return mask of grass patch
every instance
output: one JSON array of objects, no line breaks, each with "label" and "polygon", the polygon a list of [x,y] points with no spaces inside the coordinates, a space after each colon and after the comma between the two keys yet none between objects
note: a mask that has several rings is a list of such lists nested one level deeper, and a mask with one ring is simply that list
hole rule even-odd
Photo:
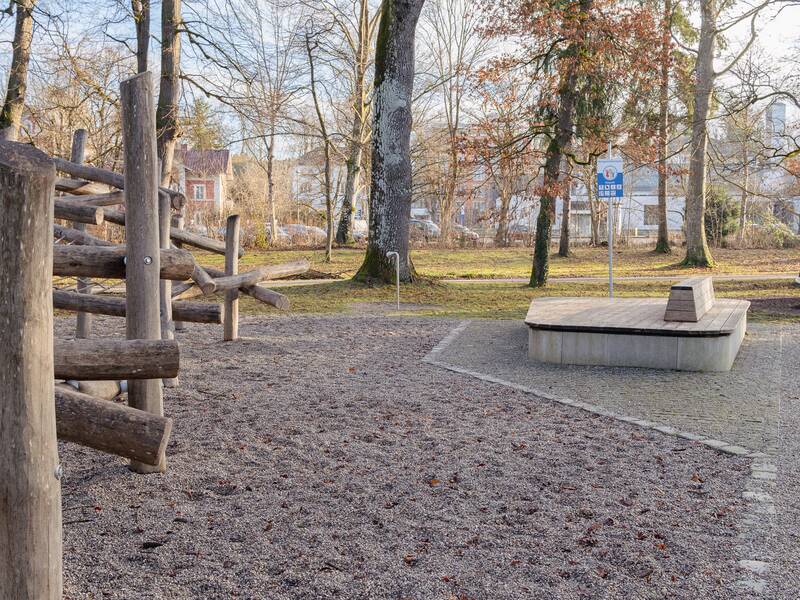
[{"label": "grass patch", "polygon": [[[519,319],[524,317],[533,298],[547,296],[607,296],[607,286],[600,283],[566,283],[552,284],[544,289],[534,289],[524,285],[509,283],[454,283],[426,282],[401,287],[401,302],[422,306],[417,310],[389,311],[394,314],[459,318]],[[354,304],[384,304],[388,307],[395,299],[395,287],[386,285],[370,286],[348,280],[317,285],[309,285],[281,288],[280,292],[290,297],[294,314],[316,313],[329,314],[350,311]],[[800,289],[781,281],[723,281],[715,284],[716,296],[723,297],[752,299],[757,298],[796,297],[800,303]],[[669,290],[669,282],[620,282],[614,286],[616,295],[622,297],[667,297]],[[269,314],[281,314],[276,310],[244,296],[240,302],[240,311],[246,315]],[[751,311],[752,318],[774,320],[777,316]]]},{"label": "grass patch", "polygon": [[[655,254],[648,248],[622,248],[615,253],[615,274],[619,276],[646,276],[661,275],[682,277],[700,273],[727,274],[796,274],[800,268],[800,249],[766,250],[713,249],[713,253],[718,266],[712,269],[682,267],[679,263],[683,256],[681,248],[675,248],[672,255]],[[422,276],[443,279],[466,278],[529,278],[533,252],[530,248],[486,249],[451,249],[425,248],[413,250],[411,256],[417,270]],[[313,270],[336,277],[349,278],[356,272],[362,261],[365,250],[357,248],[334,249],[331,263],[324,263],[324,250],[294,250],[248,251],[240,262],[241,269],[246,269],[261,265],[275,264],[306,258],[311,262]],[[603,248],[575,247],[573,257],[563,258],[553,255],[551,259],[550,272],[551,277],[607,276],[607,250]],[[200,264],[221,268],[225,262],[223,256],[207,253],[196,253]]]}]

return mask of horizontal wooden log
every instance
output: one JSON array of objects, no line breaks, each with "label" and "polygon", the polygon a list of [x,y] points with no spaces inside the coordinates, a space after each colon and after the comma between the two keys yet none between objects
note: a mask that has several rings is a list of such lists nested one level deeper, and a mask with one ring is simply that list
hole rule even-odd
[{"label": "horizontal wooden log", "polygon": [[67,241],[75,244],[87,246],[115,246],[116,244],[93,236],[83,231],[55,224],[53,226],[54,238]]},{"label": "horizontal wooden log", "polygon": [[68,386],[58,385],[55,389],[55,400],[57,435],[59,439],[80,444],[98,450],[152,465],[158,465],[162,460],[172,429],[172,419],[155,415],[123,405],[99,399],[71,390]]},{"label": "horizontal wooden log", "polygon": [[[105,247],[101,246],[66,246],[56,245],[53,252],[53,275],[60,276],[80,276],[102,278],[112,278],[125,279],[125,270],[126,246]],[[190,252],[180,249],[167,249],[161,250],[160,259],[160,278],[165,279],[182,281],[189,278],[194,271],[195,261]]]},{"label": "horizontal wooden log", "polygon": [[91,195],[102,194],[110,192],[111,188],[106,185],[84,180],[64,178],[56,178],[55,188],[57,191],[66,192],[76,195]]},{"label": "horizontal wooden log", "polygon": [[[308,271],[310,267],[310,262],[305,259],[277,265],[261,266],[235,275],[214,278],[217,292],[231,289],[242,288],[255,285],[265,280],[276,279],[302,274]],[[202,291],[195,285],[188,288],[181,286],[176,286],[177,290],[173,292],[173,298],[185,299],[202,295]]]},{"label": "horizontal wooden log", "polygon": [[124,192],[117,191],[102,194],[82,195],[63,195],[58,197],[57,200],[85,206],[92,206],[107,207],[120,205],[124,203]]},{"label": "horizontal wooden log", "polygon": [[79,340],[54,340],[54,375],[55,379],[80,380],[162,379],[177,377],[179,368],[180,356],[178,344],[175,340],[128,340],[83,339]]},{"label": "horizontal wooden log", "polygon": [[[258,285],[240,286],[239,291],[250,296],[259,301],[275,307],[281,310],[290,310],[290,301],[288,297],[273,290]],[[225,277],[224,271],[206,267],[208,274],[214,277]]]},{"label": "horizontal wooden log", "polygon": [[[186,231],[173,226],[170,229],[170,239],[180,244],[184,244],[208,251],[224,255],[225,253],[225,245],[224,241],[215,240],[204,236]],[[120,211],[106,209],[104,213],[105,220],[118,225],[125,226],[125,214]],[[244,254],[244,250],[240,247],[239,252],[240,259]]]},{"label": "horizontal wooden log", "polygon": [[[53,308],[58,309],[79,312],[84,312],[119,317],[126,317],[126,301],[124,297],[92,295],[60,290],[53,290]],[[218,304],[176,301],[172,301],[173,318],[180,321],[215,324],[222,324],[222,305]]]},{"label": "horizontal wooden log", "polygon": [[57,198],[54,201],[54,218],[95,225],[99,225],[103,223],[104,219],[104,209],[100,207],[78,205],[74,203],[64,201]]},{"label": "horizontal wooden log", "polygon": [[[73,177],[105,184],[120,189],[124,189],[124,176],[118,173],[84,164],[79,164],[56,157],[53,158],[57,170],[65,173]],[[185,203],[185,197],[181,192],[163,187],[159,187],[159,194],[167,194],[170,198],[172,207],[177,210],[183,207]]]}]

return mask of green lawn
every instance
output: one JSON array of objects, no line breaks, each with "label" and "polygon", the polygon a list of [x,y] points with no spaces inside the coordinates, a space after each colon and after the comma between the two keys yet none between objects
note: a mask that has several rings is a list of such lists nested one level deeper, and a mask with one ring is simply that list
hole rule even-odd
[{"label": "green lawn", "polygon": [[[687,269],[677,264],[682,257],[681,249],[676,248],[672,255],[660,255],[641,248],[624,248],[615,252],[615,274],[619,276],[673,275],[688,276],[693,273],[736,274],[778,273],[797,274],[800,269],[800,249],[772,250],[745,250],[715,249],[713,253],[718,265],[713,271],[702,269]],[[418,273],[424,277],[448,279],[459,278],[493,278],[530,277],[531,250],[527,248],[499,249],[449,249],[427,248],[413,250],[411,256]],[[324,252],[320,250],[296,250],[248,251],[240,263],[242,270],[256,265],[273,264],[304,258],[311,260],[313,275],[348,278],[357,270],[363,257],[363,249],[334,249],[332,263],[324,263]],[[576,247],[574,256],[567,259],[552,255],[550,277],[606,276],[607,272],[607,250],[603,248]],[[197,257],[201,264],[222,267],[223,256],[198,252]]]},{"label": "green lawn", "polygon": [[[598,283],[561,283],[549,285],[546,289],[533,289],[525,285],[509,283],[459,284],[443,282],[425,282],[401,287],[401,302],[405,305],[417,305],[401,309],[400,314],[462,318],[491,318],[514,319],[523,318],[532,299],[544,296],[607,296],[607,285]],[[390,305],[395,299],[395,288],[391,286],[369,286],[349,281],[341,281],[316,285],[307,285],[281,288],[280,292],[288,296],[292,303],[291,313],[319,313],[360,312],[364,309],[361,303],[378,303],[393,311]],[[800,289],[782,281],[722,281],[714,285],[718,297],[754,298],[796,297],[800,305]],[[669,282],[621,282],[614,287],[618,296],[646,296],[667,297],[669,290]],[[243,295],[239,305],[244,315],[281,314],[275,309]],[[755,319],[775,318],[766,312],[752,311]]]}]

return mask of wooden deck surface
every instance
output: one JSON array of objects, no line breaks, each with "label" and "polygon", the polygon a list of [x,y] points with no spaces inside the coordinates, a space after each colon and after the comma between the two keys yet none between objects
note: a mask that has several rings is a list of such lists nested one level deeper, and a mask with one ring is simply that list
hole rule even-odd
[{"label": "wooden deck surface", "polygon": [[604,333],[655,335],[685,337],[708,337],[730,335],[745,316],[750,304],[747,300],[717,299],[714,304],[698,322],[665,321],[664,316],[667,303],[667,298],[614,298],[582,297],[551,297],[532,300],[525,321],[531,328],[560,331],[580,331]]}]

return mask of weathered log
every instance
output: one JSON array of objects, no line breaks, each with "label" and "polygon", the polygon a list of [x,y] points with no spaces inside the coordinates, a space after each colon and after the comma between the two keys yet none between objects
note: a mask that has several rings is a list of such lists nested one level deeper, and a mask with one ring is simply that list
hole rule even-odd
[{"label": "weathered log", "polygon": [[54,238],[68,241],[74,244],[88,246],[115,246],[116,244],[93,236],[83,231],[54,224],[53,227]]},{"label": "weathered log", "polygon": [[56,419],[52,401],[53,388],[52,311],[48,298],[51,289],[52,201],[55,173],[52,161],[45,154],[29,145],[0,141],[0,341],[0,534],[0,599],[18,599],[56,600],[62,597],[61,563],[62,559],[60,471],[56,435]]},{"label": "weathered log", "polygon": [[[53,305],[55,309],[74,311],[81,311],[118,317],[126,317],[126,301],[124,297],[80,294],[63,290],[53,290]],[[173,317],[182,321],[213,324],[222,324],[222,304],[176,301],[172,300]]]},{"label": "weathered log", "polygon": [[106,380],[171,378],[177,376],[179,368],[179,352],[178,343],[173,340],[119,340],[94,339],[90,340],[55,340],[54,345],[54,375],[55,379],[78,380]]},{"label": "weathered log", "polygon": [[[120,189],[124,189],[125,185],[125,179],[124,175],[100,168],[82,164],[78,164],[57,157],[53,157],[57,170],[67,174],[75,178],[96,182]],[[166,194],[170,197],[172,207],[178,210],[185,204],[185,197],[181,192],[160,186],[157,193],[162,194]]]},{"label": "weathered log", "polygon": [[[305,259],[278,265],[262,266],[234,275],[219,277],[214,279],[217,292],[255,285],[265,280],[276,279],[302,274],[308,271],[310,267],[310,262]],[[202,295],[202,291],[195,285],[188,288],[181,286],[176,286],[176,290],[173,290],[173,299],[178,298],[184,299]]]},{"label": "weathered log", "polygon": [[118,191],[108,193],[87,195],[63,195],[58,197],[59,201],[85,206],[92,206],[105,207],[116,206],[124,203],[124,192]]},{"label": "weathered log", "polygon": [[70,389],[66,386],[58,385],[55,389],[55,407],[58,438],[64,440],[123,457],[149,465],[159,465],[164,459],[164,454],[172,429],[172,419],[157,415],[116,403],[95,398]]},{"label": "weathered log", "polygon": [[[174,226],[170,227],[170,238],[177,244],[184,244],[208,251],[224,255],[225,253],[225,243],[221,241],[216,240],[197,234],[192,233]],[[126,220],[125,213],[105,208],[104,217],[106,221],[122,226],[126,226]],[[241,258],[244,254],[244,250],[240,247],[237,255]]]},{"label": "weathered log", "polygon": [[216,289],[216,284],[206,269],[197,264],[191,277],[191,278],[200,289],[204,295],[208,295],[213,294]]},{"label": "weathered log", "polygon": [[[290,306],[290,301],[288,297],[273,290],[257,285],[239,287],[239,291],[250,296],[259,301],[270,305],[282,310],[289,310]],[[225,277],[225,272],[207,267],[206,270],[211,277]]]},{"label": "weathered log", "polygon": [[[123,145],[126,161],[124,180],[118,187],[125,189],[126,240],[128,251],[126,291],[127,316],[126,321],[126,339],[161,339],[159,300],[159,279],[170,279],[160,270],[160,255],[158,209],[158,174],[155,126],[155,114],[152,92],[152,76],[148,71],[122,81],[120,88],[120,100]],[[163,399],[160,379],[130,381],[128,392],[128,405],[157,415],[163,415]],[[133,460],[130,466],[133,471],[141,473],[165,472],[167,463],[163,460],[156,468]],[[183,279],[189,277],[194,267],[192,263],[192,267]],[[118,182],[124,176],[113,174]],[[165,254],[173,250],[163,250]]]},{"label": "weathered log", "polygon": [[[126,278],[126,257],[128,253],[126,246],[64,246],[58,245],[53,248],[53,274],[59,276],[82,276],[102,278]],[[160,250],[160,273],[162,278],[166,279],[182,281],[190,277],[194,270],[195,260],[189,251],[178,249]],[[152,257],[147,256],[141,259],[144,265],[148,257],[152,261],[147,263],[148,266],[159,257],[154,252]]]},{"label": "weathered log", "polygon": [[[75,163],[80,164],[84,162],[85,156],[86,143],[88,135],[86,129],[78,129],[73,133],[73,137],[71,151],[71,160]],[[90,337],[92,325],[92,314],[80,312],[76,316],[76,338],[84,339]],[[92,290],[91,279],[85,278],[78,278],[77,283],[77,292],[82,293],[91,293]],[[85,233],[86,227],[86,223],[78,221],[73,221],[72,226],[76,231],[83,233],[88,237],[92,237]],[[86,245],[107,245],[105,244],[83,244]]]},{"label": "weathered log", "polygon": [[83,180],[64,178],[56,178],[55,187],[56,191],[67,192],[76,195],[95,195],[108,193],[112,190],[109,186],[89,181]]},{"label": "weathered log", "polygon": [[[171,240],[212,252],[224,255],[226,246],[224,241],[214,240],[208,237],[182,230],[172,227],[170,232]],[[244,250],[240,247],[238,250],[238,257],[241,258],[244,254]]]},{"label": "weathered log", "polygon": [[55,198],[54,205],[54,218],[95,225],[99,225],[103,223],[104,219],[104,209],[100,207],[86,206],[60,200]]}]

